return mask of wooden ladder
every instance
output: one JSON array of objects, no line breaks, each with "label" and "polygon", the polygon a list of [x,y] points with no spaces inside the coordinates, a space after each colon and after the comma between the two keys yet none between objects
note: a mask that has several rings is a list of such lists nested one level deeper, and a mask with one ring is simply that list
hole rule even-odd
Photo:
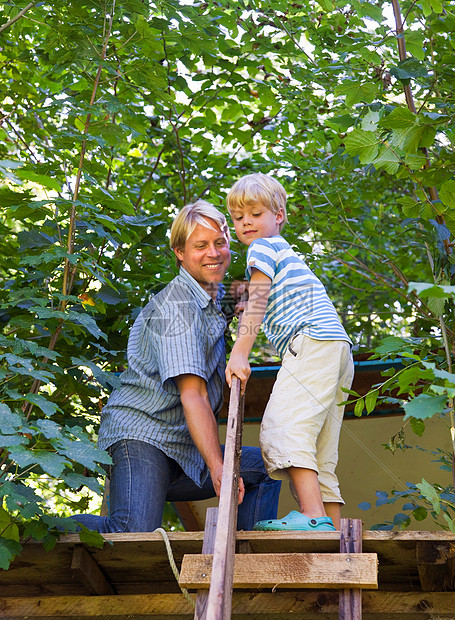
[{"label": "wooden ladder", "polygon": [[339,620],[360,620],[362,616],[361,593],[364,588],[377,589],[377,553],[362,554],[362,521],[357,519],[341,519],[340,553],[309,553],[235,554],[239,478],[244,398],[240,392],[240,381],[234,376],[232,382],[228,414],[224,461],[219,508],[208,508],[206,518],[202,554],[186,554],[183,558],[179,582],[182,587],[198,590],[194,620],[231,620],[233,588],[251,589],[284,587],[289,588],[336,588],[340,590],[339,603]]}]

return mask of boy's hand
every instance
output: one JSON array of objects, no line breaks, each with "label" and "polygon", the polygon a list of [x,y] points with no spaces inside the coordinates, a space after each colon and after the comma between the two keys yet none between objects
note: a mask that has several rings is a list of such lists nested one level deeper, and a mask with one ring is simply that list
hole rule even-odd
[{"label": "boy's hand", "polygon": [[241,353],[238,353],[233,350],[226,368],[225,374],[227,383],[231,387],[233,375],[237,376],[241,383],[241,393],[243,394],[248,380],[251,373],[251,369],[248,360],[248,356]]}]

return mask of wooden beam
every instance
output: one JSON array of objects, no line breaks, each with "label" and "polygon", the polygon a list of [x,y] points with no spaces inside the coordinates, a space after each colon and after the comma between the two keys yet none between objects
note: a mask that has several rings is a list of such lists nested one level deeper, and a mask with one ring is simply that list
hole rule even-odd
[{"label": "wooden beam", "polygon": [[[206,519],[202,551],[203,554],[213,554],[215,544],[216,528],[218,516],[218,508],[208,508],[206,512]],[[208,589],[198,591],[195,611],[194,620],[205,620],[206,616],[208,600]]]},{"label": "wooden beam", "polygon": [[115,594],[115,590],[109,582],[96,562],[84,546],[76,546],[73,553],[71,566],[71,570],[73,574],[85,587],[89,593],[98,595]]},{"label": "wooden beam", "polygon": [[226,434],[222,480],[220,495],[218,518],[213,556],[213,566],[211,572],[211,578],[206,617],[210,620],[230,620],[232,596],[235,548],[235,537],[237,521],[239,477],[244,401],[241,391],[240,380],[234,376],[232,382]]},{"label": "wooden beam", "polygon": [[[340,548],[340,553],[362,553],[362,522],[358,519],[341,519]],[[344,589],[340,591],[339,600],[339,620],[362,620],[362,591],[358,588],[352,588],[350,589]]]},{"label": "wooden beam", "polygon": [[180,502],[173,502],[174,506],[183,525],[186,531],[202,531],[202,526],[198,519],[192,510],[191,503],[186,501]]},{"label": "wooden beam", "polygon": [[420,541],[416,543],[416,558],[422,591],[426,592],[445,591],[455,591],[455,543],[451,542],[438,542]]},{"label": "wooden beam", "polygon": [[[93,618],[100,620],[114,619],[133,617],[146,619],[156,617],[160,619],[167,616],[171,620],[192,620],[194,609],[184,598],[180,592],[170,594],[149,594],[102,596],[49,596],[10,598],[0,597],[0,618],[11,620],[24,620],[28,618],[56,619],[65,617],[80,620],[89,620]],[[307,620],[331,617],[335,618],[338,612],[338,592],[334,590],[308,590],[300,592],[234,592],[232,606],[232,617],[244,620],[246,616],[251,620],[283,620],[283,618],[303,618]],[[374,614],[375,620],[399,620],[403,618],[429,620],[444,618],[451,620],[455,617],[455,593],[449,592],[428,593],[416,592],[393,592],[364,590],[363,595],[363,615]]]},{"label": "wooden beam", "polygon": [[[338,588],[342,587],[377,588],[377,554],[291,554],[256,554],[236,555],[232,585],[236,588],[274,588],[278,587],[305,588]],[[212,572],[212,555],[191,555],[184,555],[180,575],[180,586],[195,589],[209,588]]]}]

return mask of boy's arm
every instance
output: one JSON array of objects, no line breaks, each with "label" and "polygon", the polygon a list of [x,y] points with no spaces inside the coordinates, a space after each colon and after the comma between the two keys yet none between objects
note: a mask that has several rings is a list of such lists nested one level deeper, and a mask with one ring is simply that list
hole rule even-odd
[{"label": "boy's arm", "polygon": [[240,379],[242,392],[244,392],[246,384],[251,372],[248,357],[257,335],[260,329],[264,316],[272,282],[270,278],[262,272],[253,268],[249,286],[249,298],[241,319],[238,335],[230,356],[226,369],[226,379],[229,386],[231,386],[232,376],[235,375]]}]

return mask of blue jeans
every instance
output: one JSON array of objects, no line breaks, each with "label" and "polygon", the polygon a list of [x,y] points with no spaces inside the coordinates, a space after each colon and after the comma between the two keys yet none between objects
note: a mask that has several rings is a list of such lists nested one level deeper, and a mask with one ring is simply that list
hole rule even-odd
[{"label": "blue jeans", "polygon": [[[109,450],[113,460],[110,482],[110,513],[108,517],[87,514],[75,515],[70,518],[90,529],[102,533],[125,532],[150,532],[161,526],[164,505],[165,501],[187,501],[204,500],[216,496],[209,476],[202,487],[198,487],[182,470],[178,464],[153,445],[137,440],[121,440],[112,445]],[[239,530],[251,530],[257,521],[276,518],[281,482],[272,479],[267,475],[259,448],[242,447],[240,474],[245,484],[245,496],[243,502],[239,505],[237,526]]]}]

